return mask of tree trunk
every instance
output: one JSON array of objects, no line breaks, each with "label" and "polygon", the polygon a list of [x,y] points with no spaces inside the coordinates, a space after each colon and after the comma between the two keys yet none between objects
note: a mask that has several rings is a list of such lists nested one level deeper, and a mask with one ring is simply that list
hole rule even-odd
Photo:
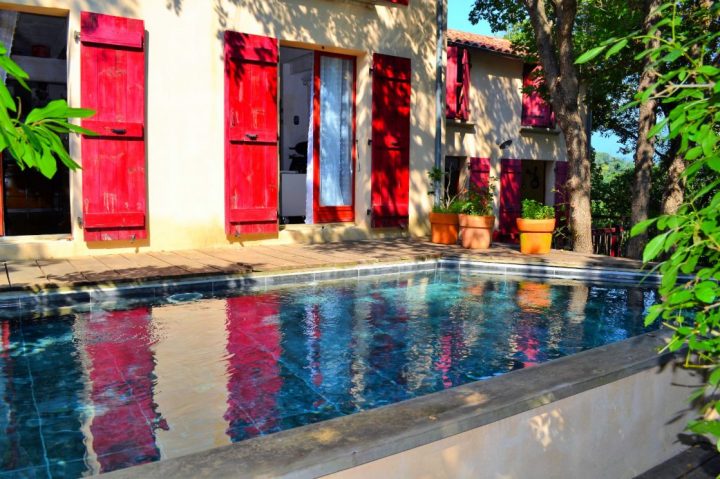
[{"label": "tree trunk", "polygon": [[684,158],[677,153],[679,148],[679,141],[673,140],[671,143],[669,154],[670,163],[667,169],[667,179],[664,190],[661,207],[662,214],[669,215],[675,215],[684,200],[685,180],[682,174],[685,169],[685,163]]},{"label": "tree trunk", "polygon": [[577,72],[574,63],[575,57],[573,49],[573,28],[577,11],[577,0],[557,0],[553,2],[555,18],[551,22],[547,17],[545,0],[523,0],[532,23],[538,52],[558,124],[564,136],[566,144],[569,167],[568,191],[569,195],[570,215],[569,223],[574,252],[592,253],[590,160],[588,154],[588,143],[587,134],[579,106],[579,84]]},{"label": "tree trunk", "polygon": [[[657,102],[653,98],[639,105],[639,114],[634,176],[632,190],[631,217],[631,226],[648,219],[648,208],[651,183],[651,176],[655,151],[655,139],[648,137],[648,133],[656,125],[656,114]],[[645,18],[643,24],[643,29],[645,33],[649,32],[659,18],[657,11],[662,2],[661,0],[645,0]],[[638,91],[642,92],[650,88],[656,79],[657,73],[651,66],[652,62],[649,55],[645,57],[643,70],[639,82]],[[630,238],[628,242],[627,256],[631,258],[640,259],[648,239],[647,232]],[[648,48],[658,48],[657,32],[655,38],[649,41]]]}]

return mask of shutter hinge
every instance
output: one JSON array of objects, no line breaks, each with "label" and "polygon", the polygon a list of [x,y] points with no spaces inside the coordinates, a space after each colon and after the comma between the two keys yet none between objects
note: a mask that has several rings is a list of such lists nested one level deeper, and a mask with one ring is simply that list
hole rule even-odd
[{"label": "shutter hinge", "polygon": [[79,43],[81,38],[81,32],[76,30],[76,31],[73,32],[73,37],[76,43]]},{"label": "shutter hinge", "polygon": [[373,67],[370,67],[369,70],[369,74],[372,75],[374,71]]},{"label": "shutter hinge", "polygon": [[368,139],[367,144],[369,146],[373,145],[372,144],[372,140],[370,139]]}]

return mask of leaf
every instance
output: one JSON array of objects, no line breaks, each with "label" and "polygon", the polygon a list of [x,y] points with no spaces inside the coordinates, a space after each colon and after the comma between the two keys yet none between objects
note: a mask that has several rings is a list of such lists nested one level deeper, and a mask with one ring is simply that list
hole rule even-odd
[{"label": "leaf", "polygon": [[631,236],[636,236],[645,232],[648,228],[650,226],[655,222],[656,222],[658,218],[654,218],[642,221],[633,226],[631,230]]},{"label": "leaf", "polygon": [[711,281],[704,281],[696,286],[695,285],[694,291],[695,297],[699,300],[705,303],[710,304],[715,300],[717,293],[716,289],[718,286],[717,284]]},{"label": "leaf", "polygon": [[582,64],[587,62],[593,59],[599,55],[604,49],[605,51],[606,46],[602,45],[597,47],[593,48],[586,52],[581,55],[576,59],[575,64]]},{"label": "leaf", "polygon": [[653,238],[646,246],[643,252],[643,262],[647,263],[653,260],[661,251],[665,240],[669,233],[664,233]]},{"label": "leaf", "polygon": [[715,76],[720,75],[720,69],[716,67],[708,65],[703,65],[697,69],[698,72],[707,75],[711,76]]},{"label": "leaf", "polygon": [[26,124],[30,124],[49,118],[57,118],[66,116],[68,109],[67,104],[65,100],[55,100],[48,103],[45,107],[33,109],[28,115],[25,121]]},{"label": "leaf", "polygon": [[607,59],[611,56],[616,54],[620,51],[627,46],[627,45],[629,41],[627,38],[623,38],[609,49],[606,53],[605,55],[605,59]]},{"label": "leaf", "polygon": [[43,175],[49,179],[52,179],[55,174],[57,170],[57,165],[55,159],[52,154],[50,150],[47,146],[43,146],[41,155],[38,155],[38,169]]},{"label": "leaf", "polygon": [[709,377],[708,382],[714,386],[717,386],[720,381],[720,367],[715,367]]},{"label": "leaf", "polygon": [[644,324],[646,327],[653,323],[663,311],[663,306],[659,304],[654,304],[656,305],[651,306],[647,315],[644,320]]}]

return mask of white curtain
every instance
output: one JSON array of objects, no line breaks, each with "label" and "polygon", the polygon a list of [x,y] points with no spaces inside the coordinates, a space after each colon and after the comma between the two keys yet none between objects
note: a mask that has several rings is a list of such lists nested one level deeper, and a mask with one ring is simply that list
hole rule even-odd
[{"label": "white curtain", "polygon": [[352,96],[353,80],[352,61],[342,58],[321,56],[320,74],[321,78],[320,97],[320,206],[348,206],[352,204]]},{"label": "white curtain", "polygon": [[[314,83],[312,80],[308,82],[309,93],[309,110],[308,133],[307,160],[306,183],[306,207],[305,224],[313,224],[313,201],[314,179],[313,157],[314,131]],[[311,65],[310,71],[314,72],[314,65]]]},{"label": "white curtain", "polygon": [[[9,10],[0,10],[0,42],[3,44],[7,51],[7,56],[9,57],[11,52],[17,20],[17,12]],[[0,68],[0,73],[3,83],[6,81],[7,73],[4,69]]]}]

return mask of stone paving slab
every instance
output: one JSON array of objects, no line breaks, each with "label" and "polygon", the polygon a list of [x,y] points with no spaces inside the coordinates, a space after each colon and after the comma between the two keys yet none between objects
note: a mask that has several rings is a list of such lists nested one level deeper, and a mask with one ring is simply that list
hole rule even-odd
[{"label": "stone paving slab", "polygon": [[0,292],[22,290],[36,292],[53,288],[70,288],[92,284],[115,284],[165,278],[237,274],[241,275],[253,272],[267,273],[327,267],[349,267],[361,264],[435,259],[445,257],[476,261],[555,266],[578,268],[596,267],[637,270],[642,266],[640,262],[627,259],[554,250],[543,256],[522,255],[515,246],[498,244],[487,250],[479,251],[466,250],[456,245],[440,245],[417,239],[393,238],[350,242],[303,245],[264,245],[131,254],[121,254],[49,260],[4,261],[5,270],[0,275]]}]

